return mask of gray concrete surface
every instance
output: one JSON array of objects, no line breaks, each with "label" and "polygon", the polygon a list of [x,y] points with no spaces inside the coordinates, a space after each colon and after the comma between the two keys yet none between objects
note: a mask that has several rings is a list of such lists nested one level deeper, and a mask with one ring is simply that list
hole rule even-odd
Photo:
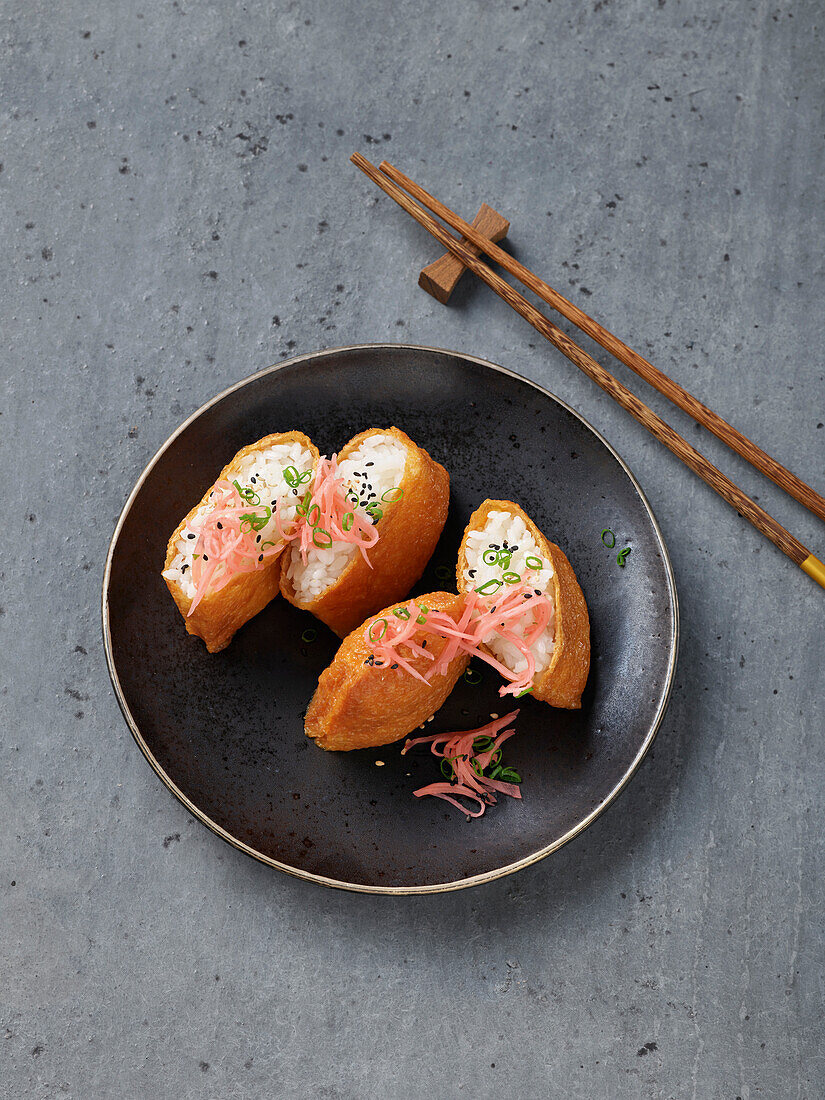
[{"label": "gray concrete surface", "polygon": [[[108,4],[6,0],[1,10],[3,296],[0,496],[3,506],[0,726],[0,1095],[11,1097],[260,1097],[793,1098],[823,1096],[823,594],[482,287],[462,286],[450,310],[417,289],[414,272],[434,255],[429,240],[346,162],[353,149],[391,158],[468,214],[486,199],[511,218],[513,250],[816,485],[825,486],[823,12],[818,3],[533,0],[447,3],[118,0]],[[116,516],[140,469],[177,423],[220,388],[292,352],[384,338],[429,343],[485,355],[540,381],[579,408],[624,454],[650,496],[672,550],[683,608],[683,643],[675,696],[654,751],[620,803],[563,852],[522,875],[458,895],[389,900],[327,892],[256,866],[193,822],[155,778],[130,739],[109,687],[100,640],[98,601],[103,559]],[[812,546],[825,547],[823,526],[650,392],[643,394]]]}]

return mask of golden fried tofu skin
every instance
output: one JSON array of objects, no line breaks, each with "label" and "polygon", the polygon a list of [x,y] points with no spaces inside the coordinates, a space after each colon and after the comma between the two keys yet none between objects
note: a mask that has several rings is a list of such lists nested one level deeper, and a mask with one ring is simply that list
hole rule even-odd
[{"label": "golden fried tofu skin", "polygon": [[578,709],[589,672],[590,656],[589,618],[585,599],[571,566],[563,551],[544,536],[519,505],[510,501],[486,500],[472,515],[461,544],[457,566],[457,584],[460,592],[475,593],[487,613],[486,628],[476,632],[491,662],[510,682],[514,695],[531,689],[532,696],[558,708]]},{"label": "golden fried tofu skin", "polygon": [[311,480],[320,455],[306,435],[294,431],[269,435],[238,452],[200,502],[183,519],[169,540],[162,576],[181,613],[188,633],[201,637],[211,654],[227,647],[236,631],[267,605],[279,592],[282,553],[296,524],[296,507]]},{"label": "golden fried tofu skin", "polygon": [[366,430],[353,438],[331,462],[322,461],[311,492],[302,507],[308,523],[302,539],[296,539],[284,556],[280,590],[292,604],[313,614],[342,637],[379,609],[406,596],[427,565],[446,521],[449,498],[449,473],[397,427]]},{"label": "golden fried tofu skin", "polygon": [[[344,751],[379,746],[399,740],[422,724],[441,707],[469,662],[468,654],[457,648],[449,635],[440,633],[432,624],[447,630],[460,630],[462,616],[466,621],[465,600],[455,594],[437,592],[386,608],[360,625],[344,639],[331,665],[322,673],[305,717],[305,732],[326,750]],[[408,640],[395,643],[395,653],[387,650],[392,636]],[[418,619],[426,619],[429,626],[419,626]]]}]

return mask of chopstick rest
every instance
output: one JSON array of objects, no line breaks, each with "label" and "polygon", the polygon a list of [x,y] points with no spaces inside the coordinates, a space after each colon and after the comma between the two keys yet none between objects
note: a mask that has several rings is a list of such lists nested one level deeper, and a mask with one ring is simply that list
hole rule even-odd
[{"label": "chopstick rest", "polygon": [[[448,251],[438,259],[422,269],[419,276],[419,286],[442,304],[446,304],[463,274],[467,269],[461,261]],[[493,243],[497,243],[506,238],[509,228],[509,221],[486,203],[482,204],[471,225],[474,230]],[[477,256],[481,256],[481,249],[465,238],[464,243]]]}]

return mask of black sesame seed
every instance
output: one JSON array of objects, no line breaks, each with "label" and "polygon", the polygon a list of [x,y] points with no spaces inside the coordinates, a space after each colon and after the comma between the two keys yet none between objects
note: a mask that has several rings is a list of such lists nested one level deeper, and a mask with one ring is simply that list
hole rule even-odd
[{"label": "black sesame seed", "polygon": [[206,562],[208,561],[208,557],[205,553],[203,556],[203,561]]},{"label": "black sesame seed", "polygon": [[537,596],[541,596],[542,594],[541,590],[535,589],[535,593]]},{"label": "black sesame seed", "polygon": [[[297,488],[293,488],[292,493],[297,496],[298,494],[298,490]],[[272,503],[275,504],[275,502]]]},{"label": "black sesame seed", "polygon": [[372,462],[368,462],[365,464],[367,467],[371,467],[374,466],[374,462],[370,461]]},{"label": "black sesame seed", "polygon": [[470,571],[469,569],[469,574],[470,578],[474,578],[476,573],[476,569],[471,569]]},{"label": "black sesame seed", "polygon": [[395,663],[390,666],[392,670],[393,669],[397,669],[399,667],[397,663]]},{"label": "black sesame seed", "polygon": [[262,554],[258,556],[258,561],[261,562],[263,561],[263,554]]},{"label": "black sesame seed", "polygon": [[217,523],[217,527],[220,531],[221,530],[223,529],[223,525],[220,522]]},{"label": "black sesame seed", "polygon": [[422,641],[422,648],[426,648],[427,644],[427,643],[426,639]]},{"label": "black sesame seed", "polygon": [[255,476],[252,476],[251,479],[250,478],[252,484],[256,484],[256,480]]},{"label": "black sesame seed", "polygon": [[256,543],[260,543],[262,537],[259,533],[256,537]]},{"label": "black sesame seed", "polygon": [[184,564],[181,568],[181,573],[185,572],[189,567],[188,564]]},{"label": "black sesame seed", "polygon": [[196,538],[196,535],[193,533],[189,533],[187,536],[188,539],[192,540]]}]

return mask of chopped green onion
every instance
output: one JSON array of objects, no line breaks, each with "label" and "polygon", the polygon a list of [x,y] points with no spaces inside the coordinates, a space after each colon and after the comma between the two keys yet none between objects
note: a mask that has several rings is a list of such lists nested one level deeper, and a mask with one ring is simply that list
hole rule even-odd
[{"label": "chopped green onion", "polygon": [[534,690],[534,686],[531,685],[515,695],[516,698],[520,698],[527,694],[531,694]]},{"label": "chopped green onion", "polygon": [[502,767],[500,764],[497,764],[489,774],[489,778],[495,779],[499,778],[504,769]]},{"label": "chopped green onion", "polygon": [[476,670],[471,668],[467,668],[464,673],[464,678],[467,683],[474,686],[482,682],[483,676]]},{"label": "chopped green onion", "polygon": [[[316,547],[324,549],[331,547],[333,540],[332,535],[324,528],[316,526],[313,531],[313,543]],[[319,541],[319,536],[321,536],[321,541]]]},{"label": "chopped green onion", "polygon": [[488,752],[492,749],[494,742],[490,736],[484,735],[475,739],[473,743],[473,750],[475,754]]},{"label": "chopped green onion", "polygon": [[257,531],[261,531],[267,524],[272,514],[272,509],[265,505],[266,515],[260,516],[255,513],[245,513],[240,516],[240,520],[239,527],[242,532]]},{"label": "chopped green onion", "polygon": [[[319,524],[321,516],[320,506],[316,503],[313,503],[306,513],[306,522],[311,527],[315,527]],[[311,518],[315,512],[315,519]]]},{"label": "chopped green onion", "polygon": [[417,605],[421,613],[416,619],[416,624],[422,624],[426,623],[426,616],[429,612],[429,608],[423,605]]},{"label": "chopped green onion", "polygon": [[471,761],[471,766],[476,775],[483,779],[483,771],[475,757],[473,757]]},{"label": "chopped green onion", "polygon": [[308,470],[301,474],[298,480],[298,484],[303,484],[310,480],[312,476],[312,471]]},{"label": "chopped green onion", "polygon": [[[601,540],[606,547],[613,548],[616,544],[616,538],[615,534],[611,529],[607,528],[602,531]],[[608,542],[605,536],[611,536],[612,541]]]},{"label": "chopped green onion", "polygon": [[445,757],[440,760],[440,769],[443,776],[447,779],[452,779],[454,772],[453,767],[448,758]]},{"label": "chopped green onion", "polygon": [[384,492],[381,497],[381,500],[387,502],[396,502],[403,498],[404,490],[399,487],[392,487]]},{"label": "chopped green onion", "polygon": [[394,609],[393,614],[400,619],[409,620],[410,616],[409,610],[405,607],[403,608],[398,608]]},{"label": "chopped green onion", "polygon": [[348,501],[352,503],[357,507],[359,503],[359,499],[357,494],[349,487],[345,495],[345,496]]},{"label": "chopped green onion", "polygon": [[616,560],[620,567],[624,567],[627,557],[631,551],[631,547],[626,547],[619,552]]},{"label": "chopped green onion", "polygon": [[498,562],[498,552],[491,549],[489,549],[483,552],[482,559],[485,565],[496,565]]},{"label": "chopped green onion", "polygon": [[297,487],[301,482],[300,480],[301,476],[295,466],[291,465],[284,468],[283,473],[284,478],[290,487]]},{"label": "chopped green onion", "polygon": [[276,542],[272,540],[264,540],[260,545],[260,549],[263,550],[271,546],[275,546]]},{"label": "chopped green onion", "polygon": [[314,628],[311,627],[304,630],[301,636],[301,640],[309,645],[316,640],[318,631]]},{"label": "chopped green onion", "polygon": [[[370,641],[377,642],[384,636],[387,630],[387,620],[382,618],[373,621],[369,628],[368,635]],[[380,624],[381,626],[381,631],[377,636],[374,632],[375,627]]]},{"label": "chopped green onion", "polygon": [[519,773],[510,767],[505,767],[500,774],[500,778],[502,781],[517,784],[521,784],[522,778]]},{"label": "chopped green onion", "polygon": [[296,512],[300,515],[306,516],[312,497],[311,491],[307,491],[300,503],[296,504]]},{"label": "chopped green onion", "polygon": [[241,497],[243,499],[248,503],[256,506],[260,504],[260,496],[250,487],[242,487],[237,480],[233,480],[233,484]]},{"label": "chopped green onion", "polygon": [[512,557],[512,551],[503,549],[498,552],[497,558],[498,564],[504,569],[508,569],[510,561]]},{"label": "chopped green onion", "polygon": [[489,580],[484,584],[478,587],[475,591],[480,594],[487,594],[498,590],[502,585],[502,581],[494,578],[494,579]]},{"label": "chopped green onion", "polygon": [[521,575],[515,572],[505,572],[502,578],[505,583],[510,585],[518,583],[521,581]]},{"label": "chopped green onion", "polygon": [[452,576],[452,572],[448,566],[441,565],[435,568],[435,573],[436,577],[441,580],[449,580]]},{"label": "chopped green onion", "polygon": [[372,502],[366,506],[364,510],[368,514],[375,525],[383,516],[383,511],[379,506],[377,502]]},{"label": "chopped green onion", "polygon": [[349,532],[353,526],[354,522],[354,512],[350,511],[343,515],[341,527],[344,532]]},{"label": "chopped green onion", "polygon": [[543,560],[535,556],[528,556],[526,559],[526,567],[533,569],[544,569]]}]

